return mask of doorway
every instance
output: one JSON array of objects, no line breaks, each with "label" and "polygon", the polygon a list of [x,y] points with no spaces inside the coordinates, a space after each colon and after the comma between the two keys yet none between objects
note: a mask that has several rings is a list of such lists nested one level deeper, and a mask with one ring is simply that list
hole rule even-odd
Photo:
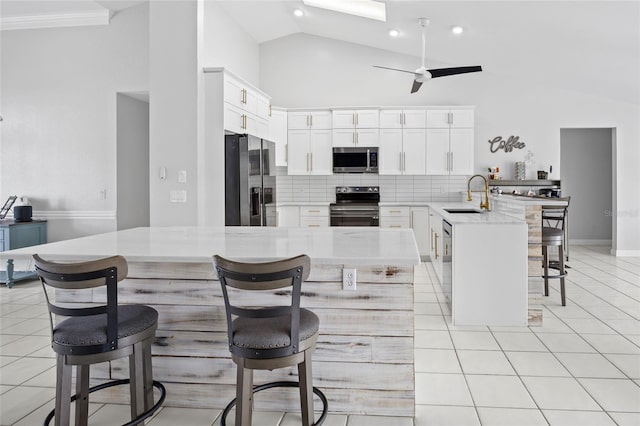
[{"label": "doorway", "polygon": [[570,129],[561,129],[560,142],[560,159],[562,196],[571,196],[569,212],[568,229],[568,237],[570,245],[612,245],[615,224],[614,211],[615,200],[614,173],[615,169],[614,165],[615,157],[614,149],[615,129],[609,128],[572,128]]},{"label": "doorway", "polygon": [[117,165],[116,169],[117,191],[116,222],[117,230],[127,229],[135,227],[148,227],[150,222],[149,171],[149,98],[148,93],[117,93],[116,105],[117,109]]}]

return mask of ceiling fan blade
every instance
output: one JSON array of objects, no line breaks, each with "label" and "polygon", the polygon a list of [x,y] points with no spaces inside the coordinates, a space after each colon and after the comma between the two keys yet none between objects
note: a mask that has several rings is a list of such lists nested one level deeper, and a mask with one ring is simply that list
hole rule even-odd
[{"label": "ceiling fan blade", "polygon": [[464,67],[454,67],[450,68],[430,69],[428,70],[432,77],[433,78],[461,74],[467,73],[478,72],[482,71],[481,66],[468,66]]},{"label": "ceiling fan blade", "polygon": [[398,69],[388,67],[378,66],[374,65],[373,67],[390,70],[398,71],[408,73],[415,74],[415,71],[411,71]]},{"label": "ceiling fan blade", "polygon": [[422,82],[418,82],[417,80],[414,80],[411,91],[411,93],[413,93],[417,92],[420,88],[422,84]]}]

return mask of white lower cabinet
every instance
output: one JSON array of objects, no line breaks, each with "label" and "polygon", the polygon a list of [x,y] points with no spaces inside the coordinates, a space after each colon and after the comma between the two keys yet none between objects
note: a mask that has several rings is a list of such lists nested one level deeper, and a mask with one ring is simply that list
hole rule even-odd
[{"label": "white lower cabinet", "polygon": [[443,252],[443,242],[442,244],[443,229],[442,224],[443,218],[431,208],[429,210],[429,253],[432,265],[434,269],[439,281],[442,282],[443,262],[442,256]]},{"label": "white lower cabinet", "polygon": [[407,206],[381,206],[379,213],[379,226],[382,228],[410,228],[410,208]]},{"label": "white lower cabinet", "polygon": [[277,206],[276,226],[281,227],[299,227],[299,210],[298,206]]},{"label": "white lower cabinet", "polygon": [[327,205],[306,205],[304,206],[300,206],[300,227],[329,227],[329,209]]},{"label": "white lower cabinet", "polygon": [[429,255],[430,251],[429,242],[429,216],[428,207],[411,207],[410,216],[411,224],[417,244],[419,253],[422,259],[426,259]]},{"label": "white lower cabinet", "polygon": [[409,228],[413,230],[419,253],[421,258],[426,259],[429,255],[429,242],[428,207],[395,206],[380,206],[380,228]]},{"label": "white lower cabinet", "polygon": [[282,227],[329,227],[329,207],[325,204],[318,204],[320,205],[288,206],[279,206],[277,209],[277,226]]}]

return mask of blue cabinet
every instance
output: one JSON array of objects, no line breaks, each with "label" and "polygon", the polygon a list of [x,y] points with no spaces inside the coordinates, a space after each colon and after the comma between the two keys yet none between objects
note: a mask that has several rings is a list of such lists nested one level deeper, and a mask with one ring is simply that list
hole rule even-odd
[{"label": "blue cabinet", "polygon": [[0,251],[4,251],[9,250],[36,245],[47,243],[47,220],[34,220],[30,222],[16,222],[12,220],[4,220],[0,222]]},{"label": "blue cabinet", "polygon": [[[0,251],[12,250],[35,245],[44,244],[47,242],[47,220],[34,220],[30,222],[16,222],[12,220],[0,220]],[[8,258],[6,266],[7,271],[0,271],[0,283],[6,283],[10,289],[15,281],[37,278],[35,272],[27,271],[22,272],[13,270],[13,260]]]}]

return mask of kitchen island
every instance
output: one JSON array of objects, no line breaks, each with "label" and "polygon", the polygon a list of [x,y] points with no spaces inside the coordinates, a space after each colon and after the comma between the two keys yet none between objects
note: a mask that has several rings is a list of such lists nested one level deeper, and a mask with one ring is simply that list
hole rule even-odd
[{"label": "kitchen island", "polygon": [[[314,311],[320,317],[320,334],[313,360],[314,385],[322,389],[329,400],[330,412],[413,417],[415,404],[414,361],[414,312],[413,293],[414,267],[420,261],[413,233],[408,229],[352,228],[251,228],[156,227],[138,228],[26,248],[2,253],[1,258],[28,259],[34,252],[49,260],[82,260],[119,254],[129,261],[129,277],[119,284],[119,301],[123,303],[143,303],[155,307],[160,315],[156,341],[153,347],[154,376],[167,386],[167,406],[223,408],[235,395],[235,368],[228,351],[223,297],[212,264],[213,254],[241,261],[268,261],[304,253],[309,255],[312,263],[310,277],[303,285],[302,305]],[[273,389],[256,396],[256,409],[299,411],[298,392],[290,389]],[[91,379],[121,378],[127,375],[127,360],[93,367]],[[255,373],[257,383],[295,379],[297,372],[294,368]],[[356,268],[356,290],[343,290],[342,268]],[[95,394],[109,402],[125,402],[126,394],[106,391]],[[72,302],[90,302],[101,294],[94,294],[89,299],[75,298]]]}]

